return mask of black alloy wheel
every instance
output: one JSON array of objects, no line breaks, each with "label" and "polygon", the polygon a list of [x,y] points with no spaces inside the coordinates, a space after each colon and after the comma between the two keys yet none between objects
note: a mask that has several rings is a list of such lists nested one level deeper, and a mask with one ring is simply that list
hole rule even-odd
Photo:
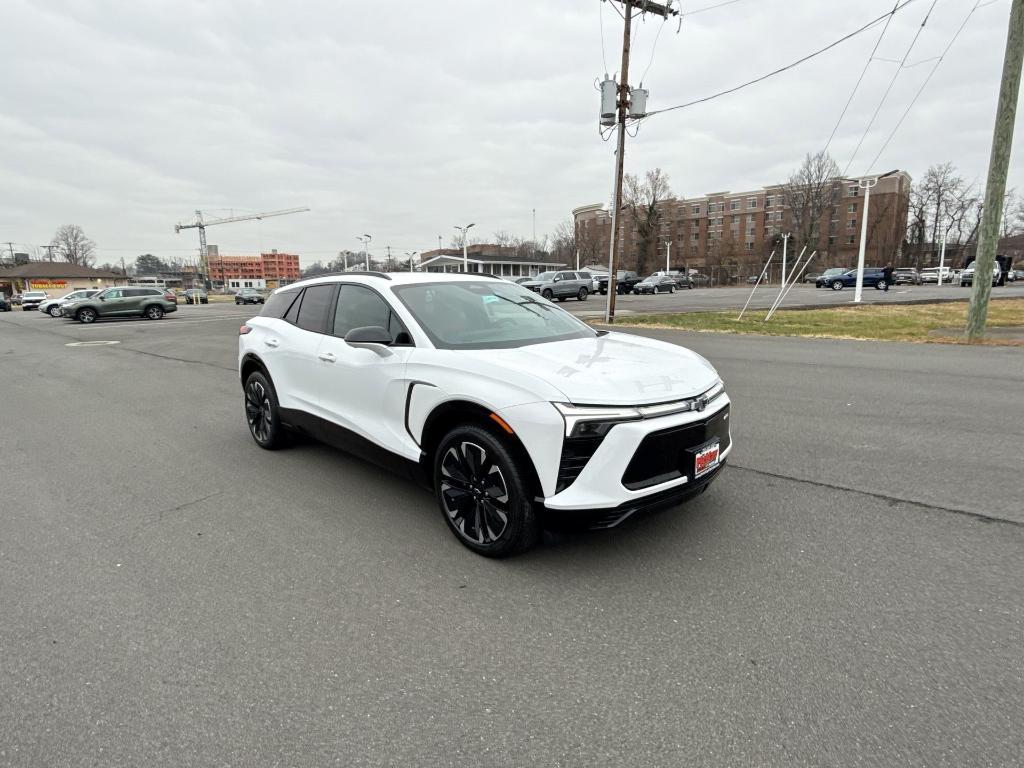
[{"label": "black alloy wheel", "polygon": [[451,430],[440,442],[434,458],[434,485],[440,508],[446,522],[461,543],[479,554],[490,557],[506,557],[524,551],[535,544],[539,537],[540,527],[534,509],[528,481],[514,456],[497,436],[488,430],[474,425],[464,425]]},{"label": "black alloy wheel", "polygon": [[164,315],[164,311],[159,305],[150,305],[145,310],[144,315],[147,319],[154,320],[160,320]]},{"label": "black alloy wheel", "polygon": [[553,292],[549,289],[544,289],[541,294],[543,298],[550,301],[553,297]]},{"label": "black alloy wheel", "polygon": [[586,301],[588,295],[588,291],[586,287],[581,287],[578,292],[577,297],[577,301]]},{"label": "black alloy wheel", "polygon": [[262,449],[273,450],[283,445],[283,428],[280,423],[278,403],[274,389],[265,375],[257,371],[249,375],[244,388],[246,419],[253,439]]}]

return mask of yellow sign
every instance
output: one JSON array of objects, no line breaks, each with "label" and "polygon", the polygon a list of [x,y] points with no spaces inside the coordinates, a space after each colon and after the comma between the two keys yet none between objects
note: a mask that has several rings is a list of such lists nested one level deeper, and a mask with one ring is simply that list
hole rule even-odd
[{"label": "yellow sign", "polygon": [[30,290],[63,289],[67,288],[67,280],[30,280],[31,287]]}]

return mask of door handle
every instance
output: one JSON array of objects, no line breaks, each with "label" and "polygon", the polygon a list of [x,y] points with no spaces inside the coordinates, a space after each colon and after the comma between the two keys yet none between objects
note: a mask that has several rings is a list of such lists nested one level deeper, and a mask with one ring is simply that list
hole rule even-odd
[{"label": "door handle", "polygon": [[279,346],[279,341],[273,337],[269,339],[264,339],[264,343],[266,346],[275,348]]},{"label": "door handle", "polygon": [[319,359],[331,363],[336,362],[336,357],[333,353],[325,352],[318,355]]}]

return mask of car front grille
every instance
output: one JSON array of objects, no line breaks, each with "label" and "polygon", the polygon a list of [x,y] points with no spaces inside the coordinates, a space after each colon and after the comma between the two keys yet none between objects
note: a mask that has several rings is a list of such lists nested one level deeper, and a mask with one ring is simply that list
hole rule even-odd
[{"label": "car front grille", "polygon": [[728,418],[730,410],[727,406],[707,419],[657,431],[646,436],[640,443],[622,477],[622,483],[628,490],[639,490],[686,476],[693,478],[694,449],[718,438],[720,453],[727,451],[730,443]]}]

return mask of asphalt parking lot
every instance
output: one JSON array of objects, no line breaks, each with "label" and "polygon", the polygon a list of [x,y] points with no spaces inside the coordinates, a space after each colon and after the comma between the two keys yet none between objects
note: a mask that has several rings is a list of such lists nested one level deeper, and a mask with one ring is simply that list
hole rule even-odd
[{"label": "asphalt parking lot", "polygon": [[[1019,406],[1024,370],[1018,349],[649,332],[695,349],[718,365],[734,403],[732,464],[707,494],[681,507],[602,533],[551,537],[524,557],[498,562],[475,557],[450,536],[429,493],[358,459],[311,443],[272,454],[258,449],[247,434],[235,366],[237,329],[254,307],[184,306],[163,321],[114,321],[85,326],[28,312],[0,313],[0,456],[5,476],[0,531],[0,766],[230,765],[589,766],[599,765],[905,766],[1020,766],[1024,752],[1024,526],[1020,466],[1024,427]],[[697,290],[662,298],[693,301],[713,291]]]},{"label": "asphalt parking lot", "polygon": [[[680,290],[670,294],[617,296],[615,312],[619,315],[664,312],[679,312],[741,309],[750,297],[753,286],[742,286]],[[969,300],[970,288],[948,285],[926,285],[916,286],[902,285],[892,287],[887,293],[867,286],[862,292],[862,303],[907,303],[942,300]],[[785,308],[802,307],[822,307],[847,305],[853,302],[854,292],[853,288],[836,291],[829,289],[817,289],[812,285],[798,284],[792,288],[781,306]],[[581,317],[590,318],[603,317],[608,296],[592,295],[584,302],[569,300],[560,305]],[[749,311],[767,311],[779,295],[779,285],[757,287],[750,302]],[[993,297],[1006,297],[1024,296],[1024,281],[993,288]]]}]

